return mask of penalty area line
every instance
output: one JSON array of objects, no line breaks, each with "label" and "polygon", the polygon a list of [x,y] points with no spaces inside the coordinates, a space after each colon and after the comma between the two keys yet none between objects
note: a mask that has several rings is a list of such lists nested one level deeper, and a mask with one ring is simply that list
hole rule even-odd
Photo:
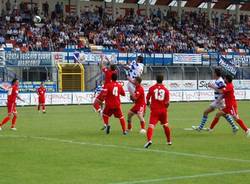
[{"label": "penalty area line", "polygon": [[105,144],[95,143],[82,142],[71,140],[60,139],[56,138],[42,137],[33,136],[13,135],[1,135],[0,133],[0,137],[11,138],[16,138],[31,139],[45,141],[55,142],[67,144],[83,145],[99,147],[106,148],[111,148],[128,150],[132,151],[157,153],[161,153],[171,155],[189,157],[195,157],[197,160],[197,158],[217,160],[226,161],[230,161],[246,163],[250,163],[250,160],[241,159],[224,157],[207,155],[191,153],[181,152],[171,151],[165,150],[149,149],[132,147],[120,145]]},{"label": "penalty area line", "polygon": [[161,178],[155,179],[142,180],[134,181],[127,181],[123,182],[111,183],[109,184],[135,184],[150,183],[154,183],[166,181],[182,180],[189,179],[200,178],[216,176],[230,175],[234,175],[241,174],[250,173],[250,170],[239,170],[237,171],[229,171],[213,173],[208,173],[193,175],[170,177]]}]

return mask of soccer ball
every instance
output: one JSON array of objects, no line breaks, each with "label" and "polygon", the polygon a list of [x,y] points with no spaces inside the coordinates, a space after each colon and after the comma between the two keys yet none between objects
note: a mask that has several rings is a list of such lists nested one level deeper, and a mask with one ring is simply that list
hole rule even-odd
[{"label": "soccer ball", "polygon": [[34,16],[33,20],[35,24],[36,23],[40,23],[41,21],[41,17],[39,16]]}]

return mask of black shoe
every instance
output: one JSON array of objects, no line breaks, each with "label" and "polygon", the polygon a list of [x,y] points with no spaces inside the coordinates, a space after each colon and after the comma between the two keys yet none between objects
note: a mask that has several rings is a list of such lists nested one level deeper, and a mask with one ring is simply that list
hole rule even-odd
[{"label": "black shoe", "polygon": [[108,127],[106,126],[104,126],[100,129],[103,131]]},{"label": "black shoe", "polygon": [[127,135],[128,133],[129,132],[125,131],[124,130],[123,135]]},{"label": "black shoe", "polygon": [[109,134],[110,132],[110,130],[111,126],[109,124],[106,128],[106,134]]},{"label": "black shoe", "polygon": [[149,148],[150,145],[152,145],[152,141],[148,141],[144,146],[144,148]]}]

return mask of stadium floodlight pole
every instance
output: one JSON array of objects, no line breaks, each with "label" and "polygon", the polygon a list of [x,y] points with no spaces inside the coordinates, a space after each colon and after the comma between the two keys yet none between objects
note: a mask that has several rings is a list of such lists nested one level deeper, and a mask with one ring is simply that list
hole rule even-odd
[{"label": "stadium floodlight pole", "polygon": [[80,0],[76,0],[77,2],[77,8],[76,6],[77,10],[77,15],[80,19],[81,13],[81,1]]},{"label": "stadium floodlight pole", "polygon": [[181,3],[182,5],[182,0],[177,0],[177,7],[178,15],[178,19],[179,25],[181,22],[181,18],[182,10]]},{"label": "stadium floodlight pole", "polygon": [[115,20],[115,15],[116,9],[115,4],[115,0],[112,0],[112,17],[114,22]]},{"label": "stadium floodlight pole", "polygon": [[210,25],[212,22],[211,10],[212,8],[212,0],[208,0],[207,3],[207,11],[209,22]]},{"label": "stadium floodlight pole", "polygon": [[239,25],[240,21],[240,3],[236,3],[235,6],[236,7],[235,10],[235,15],[236,17],[235,16],[236,20],[236,24]]},{"label": "stadium floodlight pole", "polygon": [[146,12],[147,18],[150,18],[150,14],[149,7],[150,4],[149,3],[150,0],[146,0],[145,2],[146,6]]}]

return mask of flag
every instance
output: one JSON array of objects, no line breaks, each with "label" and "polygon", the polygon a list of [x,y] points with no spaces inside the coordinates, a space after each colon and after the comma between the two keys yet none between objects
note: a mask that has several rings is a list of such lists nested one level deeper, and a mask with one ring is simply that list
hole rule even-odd
[{"label": "flag", "polygon": [[222,56],[220,56],[219,64],[222,68],[223,70],[230,74],[234,76],[237,74],[237,68],[233,62],[233,61]]}]

